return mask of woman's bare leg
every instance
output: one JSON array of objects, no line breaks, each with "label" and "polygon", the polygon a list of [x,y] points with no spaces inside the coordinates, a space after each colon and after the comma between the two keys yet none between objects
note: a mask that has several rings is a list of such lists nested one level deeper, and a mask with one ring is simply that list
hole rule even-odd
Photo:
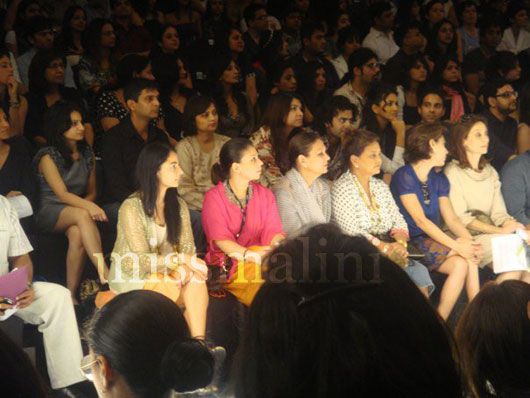
[{"label": "woman's bare leg", "polygon": [[57,222],[55,228],[56,231],[65,231],[72,226],[77,226],[80,232],[83,246],[90,260],[97,270],[99,278],[101,282],[106,282],[108,275],[108,268],[103,258],[102,248],[100,234],[94,221],[86,210],[69,206],[61,211]]},{"label": "woman's bare leg", "polygon": [[446,259],[438,269],[439,272],[447,275],[447,278],[442,288],[440,298],[440,302],[438,306],[438,311],[441,317],[445,320],[447,320],[463,288],[469,268],[466,260],[459,256],[451,256]]},{"label": "woman's bare leg", "polygon": [[189,327],[192,337],[204,339],[206,331],[206,322],[208,302],[209,301],[207,288],[205,282],[196,281],[193,279],[181,288],[181,294],[186,308],[184,315]]},{"label": "woman's bare leg", "polygon": [[468,267],[468,271],[466,281],[466,291],[469,301],[472,301],[477,294],[479,293],[480,289],[480,284],[478,266],[477,264],[467,260]]},{"label": "woman's bare leg", "polygon": [[74,304],[78,303],[77,297],[77,292],[82,274],[86,257],[86,254],[81,237],[81,233],[79,229],[76,225],[72,225],[65,231],[69,243],[66,258],[66,286],[70,291]]}]

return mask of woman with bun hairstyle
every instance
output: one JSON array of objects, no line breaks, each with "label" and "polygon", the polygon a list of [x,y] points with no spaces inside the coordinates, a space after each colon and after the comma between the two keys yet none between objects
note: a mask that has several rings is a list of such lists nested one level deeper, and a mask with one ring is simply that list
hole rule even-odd
[{"label": "woman with bun hairstyle", "polygon": [[263,163],[259,158],[257,151],[247,138],[234,138],[224,144],[220,152],[219,161],[213,168],[212,172],[216,186],[207,192],[204,198],[202,217],[204,231],[208,242],[208,247],[205,259],[208,265],[219,267],[226,273],[227,281],[224,287],[245,305],[250,305],[262,282],[259,265],[263,257],[284,238],[284,234],[274,195],[270,190],[255,182],[260,178]]},{"label": "woman with bun hairstyle", "polygon": [[192,338],[180,309],[168,298],[158,293],[149,291],[133,291],[118,296],[96,313],[89,323],[86,335],[90,353],[82,360],[81,369],[86,377],[94,382],[99,398],[122,397],[147,398],[164,398],[170,396],[172,391],[181,392],[191,391],[207,386],[211,381],[214,371],[214,358],[203,343]]},{"label": "woman with bun hairstyle", "polygon": [[[207,277],[207,270],[203,261],[197,258],[188,208],[184,200],[179,197],[177,189],[182,173],[176,151],[166,144],[154,142],[148,145],[141,152],[136,165],[136,175],[139,189],[125,200],[119,210],[116,242],[112,253],[109,283],[111,293],[119,294],[134,290],[151,290],[165,295],[175,304],[182,304],[186,307],[184,314],[192,336],[197,338],[205,336],[208,296],[205,281]],[[103,299],[95,305],[100,306],[107,300]]]}]

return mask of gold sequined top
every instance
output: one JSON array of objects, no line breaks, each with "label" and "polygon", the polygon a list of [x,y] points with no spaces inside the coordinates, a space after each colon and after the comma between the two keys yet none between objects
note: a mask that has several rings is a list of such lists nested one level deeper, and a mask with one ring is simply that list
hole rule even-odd
[{"label": "gold sequined top", "polygon": [[[163,272],[175,264],[168,262],[166,256],[159,254],[159,243],[157,239],[155,219],[145,214],[139,194],[135,193],[124,201],[119,210],[116,242],[112,254],[109,278],[109,285],[112,291],[119,293],[135,290],[142,289],[147,278],[151,273]],[[188,207],[184,200],[179,197],[181,230],[179,241],[175,248],[175,252],[179,253],[192,254],[196,252]],[[171,221],[166,219],[166,223]]]}]

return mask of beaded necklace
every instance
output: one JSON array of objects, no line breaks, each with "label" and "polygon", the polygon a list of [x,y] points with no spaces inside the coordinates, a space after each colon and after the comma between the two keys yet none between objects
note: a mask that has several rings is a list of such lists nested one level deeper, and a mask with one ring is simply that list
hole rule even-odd
[{"label": "beaded necklace", "polygon": [[361,197],[366,206],[369,210],[370,214],[370,218],[372,223],[372,227],[375,228],[379,226],[381,222],[380,207],[375,199],[372,194],[370,189],[368,195],[361,185],[357,177],[353,175],[353,179]]}]

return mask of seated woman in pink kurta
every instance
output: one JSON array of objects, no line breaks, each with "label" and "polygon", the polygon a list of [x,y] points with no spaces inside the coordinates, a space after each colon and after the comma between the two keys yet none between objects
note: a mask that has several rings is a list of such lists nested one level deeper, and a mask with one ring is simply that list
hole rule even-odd
[{"label": "seated woman in pink kurta", "polygon": [[241,138],[234,138],[224,144],[220,152],[219,163],[214,166],[213,174],[218,178],[217,185],[207,192],[204,198],[202,215],[203,227],[208,243],[206,262],[210,265],[221,267],[227,272],[227,283],[224,288],[232,293],[242,304],[249,305],[262,284],[260,263],[263,257],[284,238],[284,234],[274,195],[270,190],[255,182],[260,177],[263,163],[249,140]]}]

